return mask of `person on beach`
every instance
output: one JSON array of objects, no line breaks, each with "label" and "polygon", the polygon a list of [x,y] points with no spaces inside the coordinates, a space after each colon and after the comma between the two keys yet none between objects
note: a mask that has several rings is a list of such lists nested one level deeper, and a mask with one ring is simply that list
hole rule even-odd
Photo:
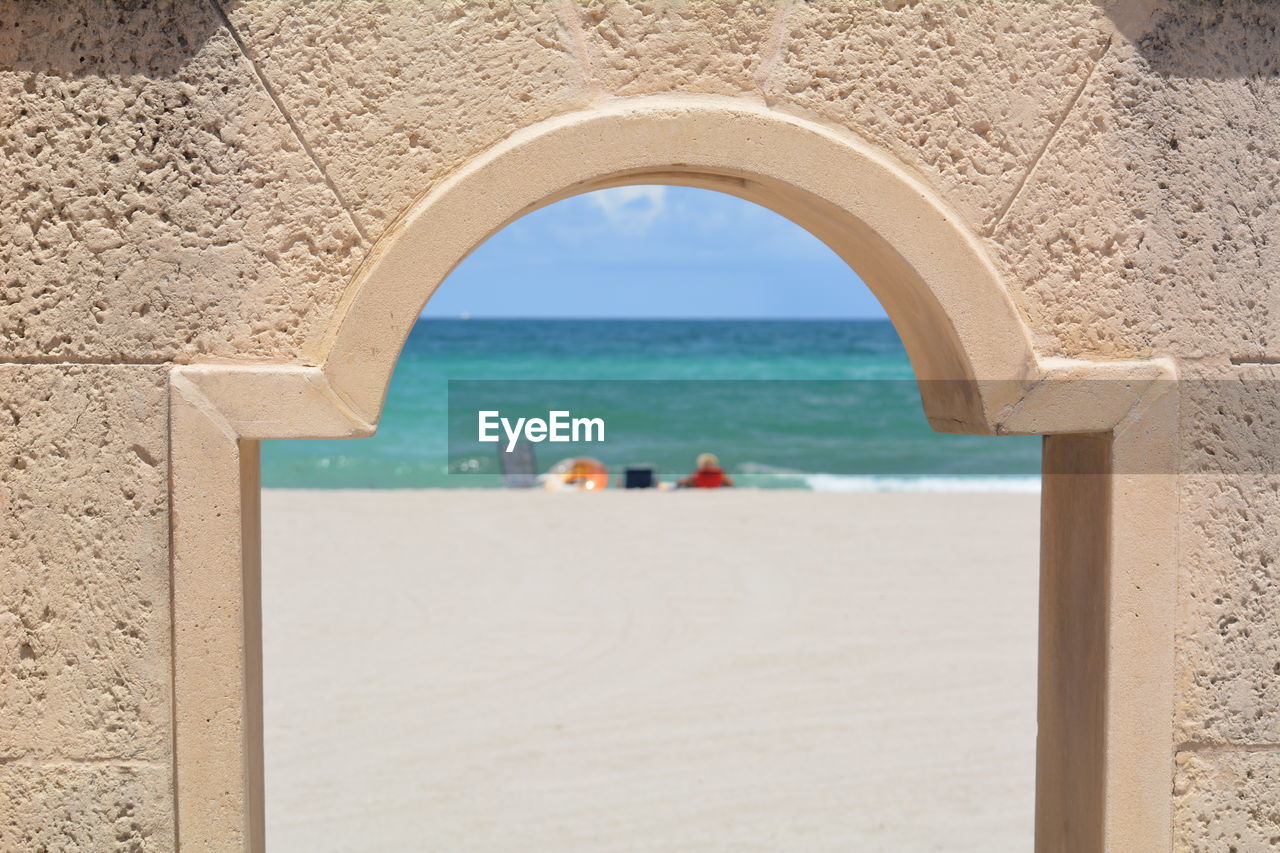
[{"label": "person on beach", "polygon": [[711,488],[730,487],[734,486],[733,480],[721,467],[717,457],[710,453],[702,453],[697,458],[697,468],[695,472],[679,481],[680,487],[693,488]]}]

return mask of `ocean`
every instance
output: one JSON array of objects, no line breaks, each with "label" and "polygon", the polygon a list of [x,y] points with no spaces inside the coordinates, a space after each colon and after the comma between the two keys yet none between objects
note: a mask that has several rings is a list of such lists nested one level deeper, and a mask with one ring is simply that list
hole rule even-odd
[{"label": "ocean", "polygon": [[600,459],[615,477],[628,465],[652,466],[665,481],[689,473],[699,452],[715,452],[740,486],[838,491],[1035,491],[1039,488],[1040,438],[937,435],[927,425],[906,353],[891,323],[881,320],[672,320],[420,319],[399,358],[376,437],[356,440],[263,442],[262,485],[285,488],[452,488],[501,487],[496,447],[476,441],[474,400],[496,393],[515,408],[570,407],[608,423],[608,440],[600,446],[533,444],[537,470],[544,471],[562,457],[584,454]]}]

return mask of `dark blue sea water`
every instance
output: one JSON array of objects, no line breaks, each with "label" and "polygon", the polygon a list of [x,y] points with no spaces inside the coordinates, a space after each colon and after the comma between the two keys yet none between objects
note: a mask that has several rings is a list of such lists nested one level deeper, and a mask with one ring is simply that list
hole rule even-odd
[{"label": "dark blue sea water", "polygon": [[[536,444],[538,468],[544,470],[563,456],[586,451],[616,470],[635,462],[655,466],[665,478],[687,473],[699,451],[714,451],[742,486],[831,490],[1031,490],[1038,487],[1040,443],[1036,437],[940,436],[927,426],[904,349],[888,321],[614,320],[441,320],[419,320],[400,357],[376,438],[359,440],[268,442],[263,447],[263,483],[269,487],[338,488],[486,487],[499,485],[496,450],[476,442],[466,426],[475,418],[460,406],[460,380],[500,380],[526,403],[536,400],[554,406],[583,404],[609,424],[609,442],[596,448]],[[450,443],[449,382],[454,379],[453,439]],[[573,402],[553,398],[571,387]],[[572,380],[571,386],[546,385],[544,380]]]}]

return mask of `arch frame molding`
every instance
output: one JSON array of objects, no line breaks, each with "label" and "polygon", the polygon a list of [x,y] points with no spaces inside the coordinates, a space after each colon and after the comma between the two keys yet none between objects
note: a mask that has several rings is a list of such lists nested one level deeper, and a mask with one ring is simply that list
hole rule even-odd
[{"label": "arch frame molding", "polygon": [[1176,369],[1168,360],[1097,361],[1041,358],[1005,284],[959,216],[907,169],[848,132],[743,101],[706,96],[618,100],[524,128],[465,165],[418,200],[382,236],[344,294],[330,324],[305,344],[301,361],[286,363],[214,363],[177,366],[170,372],[170,405],[175,825],[181,850],[260,850],[264,849],[258,443],[267,439],[354,438],[373,435],[400,347],[431,292],[468,253],[507,223],[545,204],[591,189],[642,183],[680,184],[720,190],[769,207],[810,230],[856,269],[884,304],[908,350],[930,422],[939,431],[1045,435],[1045,474],[1042,506],[1036,848],[1039,853],[1172,849],[1173,732],[1177,410]]}]

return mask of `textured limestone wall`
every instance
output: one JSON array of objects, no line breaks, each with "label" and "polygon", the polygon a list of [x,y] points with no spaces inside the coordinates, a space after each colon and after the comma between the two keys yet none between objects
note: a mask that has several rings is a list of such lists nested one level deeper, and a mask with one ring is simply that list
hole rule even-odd
[{"label": "textured limestone wall", "polygon": [[7,358],[64,361],[164,361],[198,355],[287,356],[324,315],[352,264],[360,236],[214,10],[204,2],[119,3],[87,1],[66,3],[10,2],[0,6],[0,173],[0,276],[6,291],[0,338]]},{"label": "textured limestone wall", "polygon": [[171,841],[170,685],[167,455],[165,370],[160,366],[0,365],[0,371],[0,653],[0,849],[18,851],[135,849],[165,849]]},{"label": "textured limestone wall", "polygon": [[1178,804],[1175,828],[1178,849],[1190,853],[1217,853],[1221,851],[1244,853],[1271,851],[1280,846],[1280,799],[1275,794],[1280,788],[1280,759],[1274,750],[1254,752],[1233,750],[1223,751],[1179,753],[1174,790]]},{"label": "textured limestone wall", "polygon": [[1176,730],[1179,763],[1176,834],[1181,850],[1266,850],[1280,843],[1280,823],[1274,807],[1275,757],[1280,746],[1280,542],[1276,535],[1280,509],[1277,367],[1280,313],[1276,234],[1280,221],[1280,7],[1264,3],[1182,3],[1157,12],[1146,32],[1133,39],[1114,37],[1078,101],[993,237],[1044,350],[1069,354],[1175,354],[1184,377],[1183,444],[1185,469],[1181,499]]},{"label": "textured limestone wall", "polygon": [[1183,411],[1184,468],[1179,537],[1178,698],[1174,719],[1180,767],[1176,786],[1178,850],[1272,850],[1280,842],[1275,763],[1280,745],[1280,542],[1276,536],[1280,499],[1277,369],[1280,286],[1276,280],[1280,202],[1280,6],[1264,3],[1180,3],[1158,10],[1144,33],[1113,38],[1073,109],[993,236],[1044,351],[1066,354],[1169,354],[1177,357],[1184,380]]},{"label": "textured limestone wall", "polygon": [[[228,13],[249,55],[273,87],[281,104],[330,176],[335,189],[365,233],[375,238],[409,203],[458,164],[521,127],[556,114],[586,106],[588,98],[574,44],[552,2],[457,2],[399,3],[331,0],[306,4],[269,0],[228,5]],[[340,290],[343,279],[331,279],[328,287]]]},{"label": "textured limestone wall", "polygon": [[[924,174],[980,233],[988,233],[1032,168],[1106,47],[1109,31],[1101,11],[1092,5],[973,3],[960,9],[948,3],[892,4],[851,4],[833,1],[797,4],[788,16],[783,51],[768,91],[777,102],[855,129]],[[831,74],[832,68],[859,68],[858,74]]]},{"label": "textured limestone wall", "polygon": [[[407,205],[462,163],[520,127],[606,99],[668,91],[736,96],[847,128],[888,152],[946,197],[999,263],[1044,355],[1091,356],[1173,355],[1187,376],[1250,380],[1245,402],[1233,409],[1205,387],[1188,397],[1182,441],[1187,465],[1273,445],[1278,413],[1268,386],[1280,368],[1280,228],[1280,5],[1258,0],[1144,3],[835,0],[754,2],[252,0],[13,2],[0,4],[0,500],[0,776],[0,849],[168,849],[172,843],[169,759],[165,364],[207,357],[292,360],[323,325],[369,247]],[[1280,539],[1280,464],[1245,460],[1183,482],[1179,544],[1177,849],[1263,851],[1280,837],[1274,792],[1280,785]]]},{"label": "textured limestone wall", "polygon": [[1091,351],[1127,355],[1155,352],[1174,354],[1184,361],[1273,358],[1280,354],[1280,293],[1273,280],[1280,249],[1269,237],[1280,224],[1280,99],[1279,6],[1263,3],[1186,3],[1156,14],[1150,30],[1135,41],[1114,37],[1083,92],[995,235],[1007,267],[1023,294],[1023,305],[1046,350],[1074,356]]}]

